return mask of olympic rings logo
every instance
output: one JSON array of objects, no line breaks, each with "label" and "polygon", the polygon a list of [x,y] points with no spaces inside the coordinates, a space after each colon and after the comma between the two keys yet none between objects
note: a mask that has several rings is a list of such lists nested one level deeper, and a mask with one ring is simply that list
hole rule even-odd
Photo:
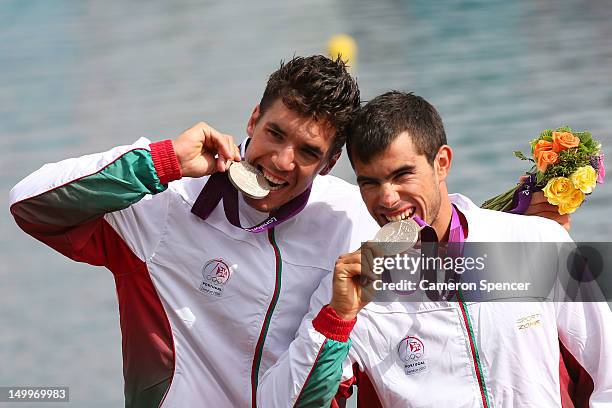
[{"label": "olympic rings logo", "polygon": [[224,285],[229,279],[231,275],[231,268],[227,264],[227,263],[220,259],[214,259],[207,262],[202,271],[203,278],[213,284],[218,285]]},{"label": "olympic rings logo", "polygon": [[424,346],[423,342],[419,339],[411,336],[406,336],[398,345],[397,351],[399,357],[402,362],[407,363],[418,361],[424,357]]}]

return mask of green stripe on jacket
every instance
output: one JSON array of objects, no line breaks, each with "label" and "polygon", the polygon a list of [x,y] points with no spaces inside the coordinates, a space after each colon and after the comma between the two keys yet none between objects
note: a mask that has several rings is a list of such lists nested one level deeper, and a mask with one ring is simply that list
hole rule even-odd
[{"label": "green stripe on jacket", "polygon": [[14,214],[29,223],[68,227],[80,224],[99,217],[106,213],[124,209],[143,198],[147,194],[155,194],[166,190],[167,186],[161,184],[156,171],[149,151],[145,149],[138,149],[127,152],[107,166],[95,173],[75,180],[34,197],[15,204],[11,210]]},{"label": "green stripe on jacket", "polygon": [[333,398],[336,394],[340,383],[343,369],[343,362],[347,357],[351,344],[350,338],[347,342],[339,342],[331,339],[327,339],[320,353],[301,393],[296,402],[295,407],[329,407]]}]

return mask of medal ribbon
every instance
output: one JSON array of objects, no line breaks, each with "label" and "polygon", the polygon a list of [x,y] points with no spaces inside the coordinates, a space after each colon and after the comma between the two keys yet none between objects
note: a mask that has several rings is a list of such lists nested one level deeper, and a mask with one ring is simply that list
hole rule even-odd
[{"label": "medal ribbon", "polygon": [[[463,244],[465,239],[463,226],[462,226],[458,212],[454,204],[452,204],[452,213],[448,243],[456,243]],[[424,242],[437,242],[439,241],[434,229],[416,215],[412,218],[422,228],[421,233],[421,240]]]},{"label": "medal ribbon", "polygon": [[[464,229],[460,221],[459,215],[455,205],[452,205],[452,212],[451,223],[449,233],[448,243],[451,244],[447,249],[447,255],[455,258],[461,256],[463,252],[463,245],[465,240]],[[433,301],[449,301],[455,294],[455,292],[444,291],[443,293],[433,290],[434,291],[427,290],[426,294],[429,299]],[[445,282],[449,283],[459,280],[459,276],[455,271],[447,270],[445,274]],[[427,241],[432,243],[433,255],[438,255],[439,251],[437,235],[434,235],[436,241]],[[429,277],[429,282],[432,278],[437,281],[436,276],[436,270],[431,271],[427,270],[425,272]]]},{"label": "medal ribbon", "polygon": [[[461,256],[463,249],[463,244],[465,240],[464,229],[461,223],[458,211],[454,205],[452,205],[452,214],[448,242],[456,245],[452,245],[448,254],[453,257]],[[434,229],[424,221],[417,216],[413,216],[414,221],[422,228],[420,232],[421,238],[421,250],[426,252],[427,257],[439,256],[439,240]],[[441,294],[434,290],[427,290],[426,293],[428,298],[433,301],[447,300],[451,297],[450,293]],[[422,275],[429,281],[436,281],[436,270],[422,270]],[[447,271],[445,278],[446,282],[454,281],[456,273],[453,271]],[[401,295],[408,295],[413,291],[394,291]]]},{"label": "medal ribbon", "polygon": [[[257,233],[266,231],[278,225],[297,214],[305,208],[311,191],[311,187],[287,203],[270,213],[267,219],[256,225],[251,227],[243,227],[240,222],[239,214],[238,191],[230,182],[227,171],[225,172],[218,172],[211,175],[200,193],[193,206],[191,212],[196,215],[205,220],[209,217],[220,201],[223,201],[223,205],[226,218],[231,224],[248,232]],[[246,146],[240,145],[243,158]]]}]

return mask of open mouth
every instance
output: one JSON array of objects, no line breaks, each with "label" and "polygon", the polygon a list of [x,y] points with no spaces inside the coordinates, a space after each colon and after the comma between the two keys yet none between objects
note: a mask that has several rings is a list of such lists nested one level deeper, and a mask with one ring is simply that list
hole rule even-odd
[{"label": "open mouth", "polygon": [[411,218],[415,213],[415,208],[411,207],[398,214],[392,216],[384,214],[383,215],[383,216],[387,222],[395,222],[407,219],[407,218]]},{"label": "open mouth", "polygon": [[289,185],[289,182],[288,182],[273,175],[269,172],[263,167],[259,165],[257,167],[262,173],[264,177],[268,183],[270,187],[270,190],[273,191],[278,190]]}]

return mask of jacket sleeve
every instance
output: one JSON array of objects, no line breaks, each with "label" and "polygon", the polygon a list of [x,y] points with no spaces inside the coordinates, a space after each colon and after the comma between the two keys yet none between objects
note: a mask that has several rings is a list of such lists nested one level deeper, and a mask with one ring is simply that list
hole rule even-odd
[{"label": "jacket sleeve", "polygon": [[348,354],[351,343],[349,336],[357,319],[349,321],[340,318],[333,309],[326,305],[331,297],[331,279],[324,279],[311,300],[309,312],[302,322],[295,340],[291,344],[288,350],[281,357],[262,377],[258,385],[257,396],[257,405],[263,407],[330,407],[343,377],[343,372],[348,374],[351,363]]},{"label": "jacket sleeve", "polygon": [[[145,137],[131,145],[117,147],[103,153],[88,155],[45,165],[17,184],[10,192],[10,210],[20,228],[32,236],[72,259],[96,265],[107,265],[109,256],[107,241],[111,237],[119,236],[142,261],[148,257],[161,233],[167,208],[167,197],[150,196],[167,190],[167,183],[182,176],[170,140],[151,144]],[[140,200],[147,195],[147,200]]]}]

